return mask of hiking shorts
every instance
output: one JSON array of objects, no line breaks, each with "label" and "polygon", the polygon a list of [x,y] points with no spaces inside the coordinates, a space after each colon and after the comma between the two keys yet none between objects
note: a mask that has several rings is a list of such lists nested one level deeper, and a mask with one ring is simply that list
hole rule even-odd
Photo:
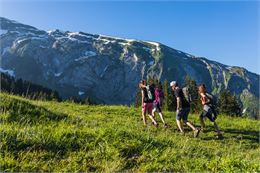
[{"label": "hiking shorts", "polygon": [[160,103],[158,103],[154,102],[153,109],[153,111],[156,111],[160,113],[162,112],[161,110],[161,106]]},{"label": "hiking shorts", "polygon": [[217,116],[215,110],[211,108],[210,108],[206,110],[205,109],[203,110],[200,116],[201,121],[202,120],[206,117],[212,122],[215,122]]},{"label": "hiking shorts", "polygon": [[188,115],[190,111],[190,108],[182,108],[181,110],[177,110],[176,113],[176,120],[181,120],[182,119],[184,121],[188,121]]},{"label": "hiking shorts", "polygon": [[142,111],[145,115],[146,112],[148,112],[148,114],[152,115],[153,105],[153,103],[143,103]]}]

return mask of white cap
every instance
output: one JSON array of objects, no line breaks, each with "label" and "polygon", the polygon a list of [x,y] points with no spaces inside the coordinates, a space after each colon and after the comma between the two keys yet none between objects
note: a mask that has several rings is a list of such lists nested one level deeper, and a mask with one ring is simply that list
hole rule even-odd
[{"label": "white cap", "polygon": [[177,82],[176,81],[172,81],[171,83],[170,81],[170,85],[171,87],[177,84]]}]

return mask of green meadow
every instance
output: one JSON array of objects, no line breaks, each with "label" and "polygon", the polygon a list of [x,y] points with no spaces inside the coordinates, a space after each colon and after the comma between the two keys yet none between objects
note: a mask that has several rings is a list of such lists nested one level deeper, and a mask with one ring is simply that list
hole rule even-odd
[{"label": "green meadow", "polygon": [[[1,153],[0,164],[0,168],[2,172],[32,172],[36,171],[53,172],[117,172],[122,171],[145,172],[260,172],[259,137],[259,122],[255,120],[219,115],[217,121],[224,135],[224,140],[216,140],[214,129],[208,120],[206,122],[206,131],[200,134],[199,138],[193,138],[193,133],[189,128],[185,127],[186,133],[183,135],[177,131],[174,112],[165,112],[165,118],[170,127],[164,128],[158,116],[159,128],[154,128],[149,120],[147,128],[142,123],[140,109],[124,106],[104,106],[100,105],[94,106],[83,105],[67,102],[41,101],[34,101],[25,99],[17,96],[1,93],[0,96],[1,100],[0,103],[1,107],[0,118],[1,143],[0,148]],[[189,119],[197,126],[199,126],[199,114],[192,114]]]}]

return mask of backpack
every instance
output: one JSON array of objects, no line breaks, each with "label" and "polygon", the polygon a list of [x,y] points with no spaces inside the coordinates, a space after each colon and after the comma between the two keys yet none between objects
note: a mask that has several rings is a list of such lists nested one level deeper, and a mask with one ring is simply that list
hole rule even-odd
[{"label": "backpack", "polygon": [[216,106],[217,100],[216,102],[216,97],[215,97],[212,95],[208,93],[206,93],[206,96],[208,100],[209,98],[209,103],[208,104],[212,111],[212,112],[214,119],[216,119],[218,115],[217,111],[216,110]]},{"label": "backpack", "polygon": [[183,89],[182,87],[182,91],[185,99],[188,103],[191,103],[193,101],[190,91],[188,87],[184,87]]},{"label": "backpack", "polygon": [[149,86],[146,86],[147,93],[148,97],[148,99],[153,101],[154,99],[155,101],[155,92],[153,87],[148,85]]},{"label": "backpack", "polygon": [[162,103],[164,98],[164,95],[163,90],[156,88],[155,91],[155,99],[158,103]]},{"label": "backpack", "polygon": [[216,105],[216,98],[212,95],[208,93],[206,93],[206,96],[209,101],[208,105],[214,108]]}]

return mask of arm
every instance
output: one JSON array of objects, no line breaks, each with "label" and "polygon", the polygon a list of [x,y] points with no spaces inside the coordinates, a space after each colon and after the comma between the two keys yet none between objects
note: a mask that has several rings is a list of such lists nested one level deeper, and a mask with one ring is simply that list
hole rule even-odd
[{"label": "arm", "polygon": [[139,86],[141,88],[146,88],[146,86],[140,83]]},{"label": "arm", "polygon": [[142,99],[142,103],[141,103],[143,107],[144,101],[144,92],[145,91],[141,90]]},{"label": "arm", "polygon": [[181,107],[182,108],[181,102],[181,98],[179,97],[177,97],[177,109],[178,111]]},{"label": "arm", "polygon": [[204,105],[208,103],[209,101],[204,93],[201,93],[201,99],[202,105]]}]

